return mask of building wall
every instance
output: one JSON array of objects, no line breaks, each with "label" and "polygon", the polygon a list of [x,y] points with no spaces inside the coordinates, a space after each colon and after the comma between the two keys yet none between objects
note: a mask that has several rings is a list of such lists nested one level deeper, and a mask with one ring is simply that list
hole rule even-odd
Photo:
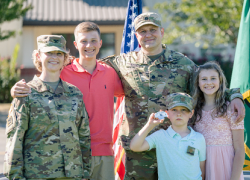
[{"label": "building wall", "polygon": [[16,30],[17,33],[15,37],[12,37],[8,39],[1,41],[0,42],[0,57],[11,57],[12,54],[16,44],[20,44],[22,36],[22,18],[20,18],[20,19],[2,23],[0,26],[1,31],[8,30]]},{"label": "building wall", "polygon": [[[75,26],[24,26],[23,29],[23,35],[21,40],[20,57],[19,64],[22,68],[21,73],[21,78],[23,78],[27,81],[31,80],[33,76],[33,75],[37,73],[33,64],[32,59],[32,54],[33,50],[37,49],[37,45],[36,38],[41,35],[48,34],[62,34],[73,33],[75,28]],[[122,39],[123,27],[123,25],[112,25],[106,26],[103,25],[99,26],[102,33],[114,33],[115,35],[115,54],[118,55],[120,54],[120,47]]]},{"label": "building wall", "polygon": [[[37,48],[36,38],[41,35],[46,34],[60,33],[62,34],[69,33],[73,33],[75,28],[75,26],[24,26],[23,29],[23,36],[22,41],[21,50],[23,53],[21,60],[22,58],[22,64],[25,68],[29,68],[34,67],[30,60],[31,60],[31,56],[34,49],[38,49]],[[123,27],[123,25],[113,25],[111,26],[99,26],[102,33],[115,33],[115,50],[117,56],[120,52],[120,47],[122,39]]]}]

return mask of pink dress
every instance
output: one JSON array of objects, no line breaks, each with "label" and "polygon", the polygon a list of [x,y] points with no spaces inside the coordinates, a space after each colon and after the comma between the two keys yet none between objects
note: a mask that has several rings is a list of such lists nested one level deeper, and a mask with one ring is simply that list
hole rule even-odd
[{"label": "pink dress", "polygon": [[[243,121],[237,124],[236,125],[235,120],[236,116],[231,113],[232,112],[227,111],[227,117],[221,117],[212,119],[212,116],[213,110],[207,111],[202,110],[202,120],[198,121],[195,125],[194,129],[202,134],[205,138],[207,147],[206,150],[206,180],[230,180],[232,169],[234,156],[234,152],[232,136],[232,130],[239,129],[244,129],[244,123]],[[244,180],[243,171],[239,180]]]}]

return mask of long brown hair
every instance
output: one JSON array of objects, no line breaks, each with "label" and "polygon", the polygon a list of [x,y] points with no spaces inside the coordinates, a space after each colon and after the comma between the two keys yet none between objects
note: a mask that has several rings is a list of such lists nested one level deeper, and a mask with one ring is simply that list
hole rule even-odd
[{"label": "long brown hair", "polygon": [[199,75],[202,70],[210,70],[210,69],[214,70],[218,73],[219,77],[219,88],[215,96],[215,107],[213,115],[212,113],[212,118],[216,117],[220,117],[226,115],[227,109],[227,104],[225,100],[226,80],[225,76],[220,66],[217,62],[213,61],[210,61],[200,66],[195,76],[194,83],[194,93],[193,97],[194,101],[194,114],[192,118],[192,125],[201,120],[202,116],[202,109],[205,103],[205,100],[203,92],[200,90],[199,83]]}]

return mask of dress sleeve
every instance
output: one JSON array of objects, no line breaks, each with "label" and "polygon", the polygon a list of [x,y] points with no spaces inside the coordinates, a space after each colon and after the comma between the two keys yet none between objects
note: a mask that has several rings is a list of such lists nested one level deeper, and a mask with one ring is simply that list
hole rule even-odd
[{"label": "dress sleeve", "polygon": [[29,115],[28,96],[23,98],[16,98],[12,101],[6,125],[6,132],[7,136],[6,145],[6,151],[4,159],[4,175],[10,179],[15,179],[24,180],[26,179],[23,174],[24,166],[23,148],[23,144],[25,139],[25,133],[28,129]]},{"label": "dress sleeve", "polygon": [[236,120],[237,114],[236,112],[231,113],[233,112],[229,111],[227,113],[228,117],[228,121],[230,125],[231,130],[244,129],[244,120],[240,121],[242,122],[236,123],[235,124]]}]

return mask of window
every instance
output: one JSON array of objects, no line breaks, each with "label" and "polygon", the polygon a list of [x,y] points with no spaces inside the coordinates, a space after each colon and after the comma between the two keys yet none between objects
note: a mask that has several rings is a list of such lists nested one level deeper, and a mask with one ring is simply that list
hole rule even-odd
[{"label": "window", "polygon": [[116,54],[115,53],[115,34],[113,33],[102,33],[101,36],[102,42],[102,46],[100,50],[98,56],[97,54],[97,58],[102,58],[112,55]]}]

